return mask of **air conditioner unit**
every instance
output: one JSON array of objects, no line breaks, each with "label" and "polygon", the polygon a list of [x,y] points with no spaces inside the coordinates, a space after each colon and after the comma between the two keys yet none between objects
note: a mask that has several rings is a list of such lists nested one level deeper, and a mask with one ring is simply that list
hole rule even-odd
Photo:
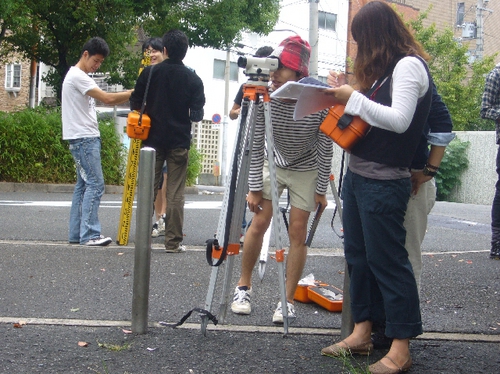
[{"label": "air conditioner unit", "polygon": [[476,25],[473,23],[465,23],[463,26],[462,37],[465,38],[475,38],[476,36]]}]

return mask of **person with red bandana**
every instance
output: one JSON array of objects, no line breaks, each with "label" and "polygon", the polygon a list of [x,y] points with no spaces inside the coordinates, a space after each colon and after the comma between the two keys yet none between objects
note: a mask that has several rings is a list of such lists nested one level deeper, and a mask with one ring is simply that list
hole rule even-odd
[{"label": "person with red bandana", "polygon": [[[329,181],[333,151],[333,142],[318,129],[327,114],[327,109],[308,115],[296,122],[293,118],[296,102],[271,97],[270,106],[270,113],[274,144],[274,154],[279,195],[287,187],[291,206],[288,231],[290,242],[286,263],[286,290],[287,306],[283,306],[279,302],[272,318],[274,323],[283,323],[282,307],[287,307],[287,317],[295,318],[294,295],[306,262],[307,248],[305,244],[310,213],[321,203],[321,210],[327,206],[326,194]],[[269,226],[273,215],[269,170],[265,148],[265,132],[264,103],[258,103],[249,176],[249,192],[247,198],[248,208],[254,215],[245,237],[242,260],[241,275],[234,293],[231,309],[235,314],[250,314],[251,310],[250,298],[253,293],[251,279],[252,271],[259,256],[264,234]],[[297,81],[309,75],[308,68],[311,49],[309,43],[298,36],[291,36],[282,41],[269,57],[279,58],[279,67],[272,75],[270,91],[274,91],[289,81]]]}]

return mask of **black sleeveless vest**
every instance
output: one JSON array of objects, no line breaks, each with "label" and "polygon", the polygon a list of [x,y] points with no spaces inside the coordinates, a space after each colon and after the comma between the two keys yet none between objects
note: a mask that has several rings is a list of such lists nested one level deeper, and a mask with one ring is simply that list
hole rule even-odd
[{"label": "black sleeveless vest", "polygon": [[[395,167],[409,167],[415,154],[419,142],[427,119],[430,108],[432,95],[432,80],[427,65],[424,60],[419,57],[424,65],[428,75],[429,83],[429,87],[426,93],[417,105],[413,118],[407,130],[401,134],[372,126],[368,133],[352,148],[351,153],[356,156],[366,160]],[[391,71],[387,79],[376,92],[372,100],[376,102],[387,106],[391,106],[392,100],[390,93],[390,89],[393,71]]]}]

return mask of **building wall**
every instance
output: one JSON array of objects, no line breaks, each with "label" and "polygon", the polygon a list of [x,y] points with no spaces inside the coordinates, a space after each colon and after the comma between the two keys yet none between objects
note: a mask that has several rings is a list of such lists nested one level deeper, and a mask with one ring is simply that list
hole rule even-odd
[{"label": "building wall", "polygon": [[1,84],[0,89],[0,111],[5,111],[7,112],[20,110],[29,106],[30,78],[30,64],[28,61],[14,58],[12,62],[21,64],[21,88],[19,92],[15,93],[9,92],[5,90],[5,84],[6,64],[0,65],[0,80]]},{"label": "building wall", "polygon": [[476,131],[472,132],[464,131],[456,131],[457,137],[463,142],[468,141],[470,144],[467,150],[467,157],[469,161],[469,167],[464,173],[461,178],[461,185],[452,192],[450,201],[473,204],[491,205],[495,192],[495,184],[498,177],[496,173],[496,157],[498,149],[495,131]]},{"label": "building wall", "polygon": [[[474,54],[476,49],[477,39],[463,38],[463,28],[456,25],[457,15],[457,4],[461,2],[465,3],[465,8],[464,23],[475,23],[477,19],[477,6],[482,3],[485,10],[482,11],[483,15],[483,44],[484,56],[491,55],[500,51],[500,39],[497,35],[497,29],[500,22],[500,5],[499,1],[469,0],[462,1],[444,0],[437,1],[433,0],[403,0],[407,5],[411,6],[420,11],[424,11],[430,8],[427,19],[423,21],[425,26],[435,25],[438,30],[443,30],[450,27],[454,32],[455,37],[463,43],[469,45],[469,50]],[[500,62],[500,56],[496,56],[496,63]]]},{"label": "building wall", "polygon": [[[457,5],[460,1],[447,0],[386,0],[387,3],[394,4],[399,12],[403,14],[405,19],[415,19],[421,11],[428,11],[427,18],[423,20],[423,25],[428,28],[433,23],[438,31],[443,31],[446,27],[452,30],[457,40],[464,44],[469,46],[469,50],[473,56],[476,52],[478,39],[474,38],[467,38],[463,37],[463,27],[457,27]],[[483,8],[488,9],[482,11],[483,15],[483,56],[491,55],[500,52],[500,38],[496,35],[497,27],[500,23],[500,5],[499,1],[469,0],[460,2],[465,2],[465,8],[464,23],[475,23],[477,19],[476,11],[478,3],[483,3]],[[349,11],[349,26],[351,23],[352,19],[359,9],[372,0],[351,0]],[[349,30],[347,50],[347,54],[352,60],[356,55],[356,47]],[[495,59],[496,63],[500,62],[500,53]]]},{"label": "building wall", "polygon": [[202,174],[214,175],[219,165],[218,155],[220,134],[219,127],[214,125],[211,121],[204,120],[198,123],[193,124],[193,136],[192,140],[199,152],[203,154],[202,165]]}]

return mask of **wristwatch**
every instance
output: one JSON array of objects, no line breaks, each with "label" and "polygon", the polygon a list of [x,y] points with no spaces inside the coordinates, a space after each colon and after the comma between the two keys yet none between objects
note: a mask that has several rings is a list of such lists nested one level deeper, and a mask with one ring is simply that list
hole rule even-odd
[{"label": "wristwatch", "polygon": [[429,176],[434,177],[437,173],[437,171],[435,170],[431,170],[426,164],[423,169],[423,173],[425,176]]}]

